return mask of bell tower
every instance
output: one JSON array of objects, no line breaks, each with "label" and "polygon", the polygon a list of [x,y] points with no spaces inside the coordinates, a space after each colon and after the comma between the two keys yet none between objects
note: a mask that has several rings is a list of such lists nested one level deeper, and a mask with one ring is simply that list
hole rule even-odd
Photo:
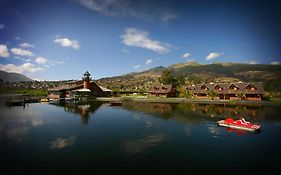
[{"label": "bell tower", "polygon": [[87,70],[83,75],[82,81],[83,79],[83,84],[84,88],[89,89],[90,89],[90,82],[91,78],[90,75],[91,75]]}]

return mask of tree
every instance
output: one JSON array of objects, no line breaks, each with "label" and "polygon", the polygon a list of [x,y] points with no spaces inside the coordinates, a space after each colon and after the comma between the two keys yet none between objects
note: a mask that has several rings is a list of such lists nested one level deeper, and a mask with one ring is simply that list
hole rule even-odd
[{"label": "tree", "polygon": [[185,77],[183,75],[179,74],[175,76],[174,80],[175,82],[174,81],[174,86],[177,87],[185,84]]},{"label": "tree", "polygon": [[236,96],[242,98],[240,99],[245,99],[246,95],[245,97],[245,93],[244,95],[241,91],[240,93],[237,93]]},{"label": "tree", "polygon": [[115,89],[112,89],[112,92],[113,96],[117,96],[120,92],[121,91],[117,88],[113,88]]},{"label": "tree", "polygon": [[120,86],[121,91],[122,90],[124,89],[124,85],[122,83]]},{"label": "tree", "polygon": [[139,89],[139,93],[142,95],[144,95],[145,91],[144,88],[140,88],[142,89]]},{"label": "tree", "polygon": [[169,70],[164,70],[162,73],[162,74],[159,80],[160,82],[161,83],[166,85],[171,84],[176,80],[174,78],[171,71]]},{"label": "tree", "polygon": [[184,89],[182,88],[180,91],[180,95],[179,93],[180,97],[191,98],[192,98],[193,94],[194,93],[190,90]]},{"label": "tree", "polygon": [[214,97],[216,97],[218,94],[217,93],[213,91],[209,91],[208,93],[208,97],[209,95],[212,99],[213,101]]},{"label": "tree", "polygon": [[201,82],[202,80],[202,78],[197,76],[191,75],[188,77],[188,81],[192,83],[197,84]]},{"label": "tree", "polygon": [[169,70],[164,70],[162,73],[162,75],[159,80],[160,83],[167,85],[172,85],[174,89],[175,88],[185,84],[185,78],[184,76],[180,74],[175,76],[173,76],[172,72]]}]

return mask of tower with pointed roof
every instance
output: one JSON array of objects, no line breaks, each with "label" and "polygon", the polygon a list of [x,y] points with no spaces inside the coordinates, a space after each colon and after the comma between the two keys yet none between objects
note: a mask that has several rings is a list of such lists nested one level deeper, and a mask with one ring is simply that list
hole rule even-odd
[{"label": "tower with pointed roof", "polygon": [[90,89],[90,84],[91,76],[90,78],[91,74],[87,71],[83,74],[82,80],[83,78],[83,87],[87,89]]}]

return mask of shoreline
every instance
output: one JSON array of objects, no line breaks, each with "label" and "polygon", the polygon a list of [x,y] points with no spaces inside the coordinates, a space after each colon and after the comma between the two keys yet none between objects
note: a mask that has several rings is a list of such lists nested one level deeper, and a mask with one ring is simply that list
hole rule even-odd
[{"label": "shoreline", "polygon": [[207,104],[220,104],[237,105],[245,104],[248,105],[281,105],[281,102],[271,101],[263,101],[265,100],[259,101],[252,101],[240,100],[234,101],[234,103],[231,102],[231,104],[229,100],[218,100],[196,99],[176,98],[131,98],[125,97],[127,98],[117,97],[98,97],[93,100],[99,101],[114,102],[131,101],[135,102],[154,103],[188,103]]},{"label": "shoreline", "polygon": [[[193,103],[202,104],[217,104],[236,105],[270,105],[281,106],[281,101],[277,100],[263,100],[259,101],[239,100],[235,101],[225,100],[221,100],[213,99],[215,100],[205,99],[197,99],[177,98],[143,98],[123,97],[95,97],[97,98],[93,98],[85,99],[85,100],[90,101],[94,101],[115,102],[128,102],[133,101],[131,102],[151,103],[188,103],[195,104]],[[6,100],[10,97],[18,97],[25,96],[25,94],[2,94],[0,97],[1,101]],[[38,99],[42,98],[42,96],[31,96],[34,98]]]}]

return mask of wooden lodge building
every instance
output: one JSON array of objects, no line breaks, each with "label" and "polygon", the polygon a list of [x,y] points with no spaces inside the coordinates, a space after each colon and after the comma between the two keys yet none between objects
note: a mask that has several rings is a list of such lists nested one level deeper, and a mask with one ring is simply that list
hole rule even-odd
[{"label": "wooden lodge building", "polygon": [[153,85],[148,92],[148,93],[150,96],[159,97],[175,97],[176,92],[174,88],[173,89],[172,85]]},{"label": "wooden lodge building", "polygon": [[263,86],[261,82],[255,82],[249,83],[243,82],[239,82],[237,83],[211,83],[207,84],[203,83],[194,85],[186,86],[185,87],[186,90],[190,90],[197,98],[211,98],[207,95],[212,91],[214,92],[218,95],[213,99],[220,99],[241,100],[261,100],[264,93]]},{"label": "wooden lodge building", "polygon": [[98,97],[102,97],[111,96],[111,90],[108,89],[97,85],[94,81],[91,80],[90,74],[87,70],[83,75],[83,76],[82,80],[68,82],[64,85],[48,89],[48,95],[50,99],[59,99],[72,98],[76,96]]}]

